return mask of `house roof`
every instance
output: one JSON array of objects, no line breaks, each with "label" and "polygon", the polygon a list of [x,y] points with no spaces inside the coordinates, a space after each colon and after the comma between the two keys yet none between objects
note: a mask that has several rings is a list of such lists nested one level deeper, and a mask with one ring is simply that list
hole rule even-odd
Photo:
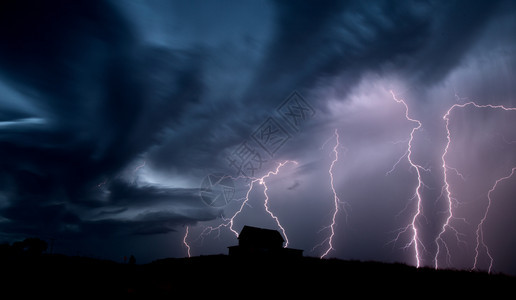
[{"label": "house roof", "polygon": [[258,241],[272,241],[279,242],[283,243],[285,241],[281,235],[277,230],[267,229],[249,226],[245,225],[239,234],[238,239],[248,239]]}]

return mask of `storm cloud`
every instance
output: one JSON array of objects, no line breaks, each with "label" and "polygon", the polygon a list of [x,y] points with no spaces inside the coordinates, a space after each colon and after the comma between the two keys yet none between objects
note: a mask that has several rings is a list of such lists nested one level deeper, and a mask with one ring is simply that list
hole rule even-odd
[{"label": "storm cloud", "polygon": [[[293,246],[304,250],[307,255],[318,256],[333,205],[328,176],[336,128],[341,138],[340,159],[335,168],[336,191],[345,204],[337,218],[338,234],[332,255],[339,258],[415,262],[410,249],[401,250],[411,236],[401,235],[399,241],[390,243],[410,221],[416,180],[405,156],[408,138],[414,124],[406,120],[403,108],[392,99],[391,90],[409,103],[411,117],[422,121],[423,127],[414,138],[413,158],[430,171],[423,174],[425,222],[421,222],[422,242],[429,250],[422,258],[424,264],[432,265],[437,245],[434,240],[446,215],[446,203],[441,194],[443,177],[441,157],[446,137],[442,116],[451,105],[468,101],[515,106],[515,5],[510,1],[415,1],[394,4],[390,1],[323,1],[300,3],[281,1],[226,1],[214,3],[158,1],[44,1],[19,1],[0,4],[0,238],[7,242],[30,236],[52,237],[64,251],[85,247],[94,255],[112,258],[131,250],[147,261],[164,255],[181,256],[184,226],[191,226],[193,236],[208,226],[215,226],[234,212],[247,188],[245,180],[236,179],[236,192],[228,206],[214,207],[201,188],[207,175],[216,173],[238,175],[230,159],[243,144],[262,154],[255,176],[263,175],[281,160],[298,161],[276,177],[269,188],[271,207],[283,221]],[[454,139],[448,160],[467,179],[451,178],[457,214],[456,226],[469,246],[465,247],[447,235],[452,255],[447,267],[470,268],[476,236],[475,231],[489,187],[516,163],[513,148],[515,118],[508,113],[463,111],[452,114],[451,130]],[[289,138],[270,154],[252,136],[268,119],[279,121]],[[227,227],[211,235],[191,239],[198,254],[222,252],[236,241]],[[502,249],[513,248],[514,232],[509,239],[496,238],[500,224],[492,223],[485,236],[500,259],[497,270],[514,273],[516,264]],[[275,226],[262,209],[263,192],[257,187],[236,225]],[[280,107],[295,91],[313,113],[296,128],[284,123]],[[159,252],[135,246],[143,240],[160,246]],[[497,211],[514,211],[514,204],[507,201]],[[97,242],[107,243],[94,249]]]}]

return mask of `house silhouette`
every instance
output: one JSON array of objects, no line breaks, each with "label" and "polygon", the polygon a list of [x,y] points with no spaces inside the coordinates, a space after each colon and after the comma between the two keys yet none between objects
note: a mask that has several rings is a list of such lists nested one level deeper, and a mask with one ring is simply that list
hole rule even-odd
[{"label": "house silhouette", "polygon": [[284,240],[280,233],[276,230],[267,229],[249,226],[245,225],[238,236],[239,245],[228,247],[230,256],[239,257],[267,257],[269,258],[302,257],[303,250],[288,248],[283,247]]}]

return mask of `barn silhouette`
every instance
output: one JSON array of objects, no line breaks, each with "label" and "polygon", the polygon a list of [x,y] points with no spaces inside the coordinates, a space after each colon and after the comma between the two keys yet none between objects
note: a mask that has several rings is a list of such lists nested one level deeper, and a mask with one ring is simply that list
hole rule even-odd
[{"label": "barn silhouette", "polygon": [[298,257],[302,257],[303,250],[298,249],[286,248],[283,246],[284,240],[280,233],[276,230],[254,227],[245,225],[238,236],[239,245],[228,247],[230,256],[237,257],[262,257],[275,258]]}]

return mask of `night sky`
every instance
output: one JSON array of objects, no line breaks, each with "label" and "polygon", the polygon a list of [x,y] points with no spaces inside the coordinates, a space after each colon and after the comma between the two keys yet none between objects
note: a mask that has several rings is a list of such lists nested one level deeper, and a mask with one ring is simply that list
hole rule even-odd
[{"label": "night sky", "polygon": [[[332,248],[326,257],[417,264],[411,224],[418,209],[416,193],[418,177],[408,158],[418,165],[422,179],[420,213],[415,220],[421,266],[435,266],[436,256],[440,268],[471,269],[478,249],[477,269],[488,270],[488,253],[476,243],[483,240],[493,259],[492,271],[516,274],[516,176],[505,179],[490,195],[492,200],[478,239],[476,231],[488,205],[488,193],[498,179],[508,176],[516,165],[516,111],[458,106],[449,115],[450,144],[445,158],[450,197],[446,195],[442,157],[447,141],[445,114],[453,104],[475,103],[516,107],[516,5],[514,1],[202,1],[130,0],[96,1],[21,1],[2,1],[0,5],[0,244],[35,236],[53,243],[53,252],[117,260],[133,254],[139,264],[166,257],[185,257],[188,252],[183,240],[186,230],[192,256],[225,253],[238,241],[228,226],[212,232],[208,229],[225,223],[241,206],[244,210],[234,219],[233,228],[239,232],[244,225],[279,229],[264,207],[264,186],[255,181],[246,204],[242,205],[250,184],[285,160],[293,160],[267,179],[269,207],[287,232],[290,247],[304,250],[304,256],[320,256],[327,249],[334,206],[329,170],[337,151],[339,156],[332,169],[339,203]],[[393,94],[407,103],[409,119],[421,121],[421,128],[413,132],[410,157],[407,152],[411,133],[418,124],[406,118],[404,105],[395,101]],[[438,238],[447,219],[446,231]]]}]

